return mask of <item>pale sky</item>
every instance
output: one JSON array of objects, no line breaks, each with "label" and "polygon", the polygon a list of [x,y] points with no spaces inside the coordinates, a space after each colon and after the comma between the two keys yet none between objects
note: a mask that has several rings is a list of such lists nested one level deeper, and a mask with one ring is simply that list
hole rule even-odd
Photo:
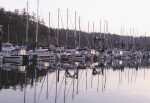
[{"label": "pale sky", "polygon": [[[130,27],[132,28],[132,32],[130,33],[133,33],[133,27],[136,34],[138,29],[138,35],[145,35],[145,31],[147,36],[149,35],[150,37],[150,14],[149,12],[150,8],[149,4],[150,0],[39,0],[39,14],[40,18],[43,17],[45,23],[48,27],[49,13],[50,11],[51,15],[51,19],[52,17],[51,23],[51,27],[57,28],[58,26],[58,8],[60,8],[60,14],[61,12],[62,21],[60,18],[60,27],[63,27],[62,24],[64,25],[64,28],[66,28],[67,12],[67,8],[68,8],[70,16],[69,23],[69,27],[70,29],[74,29],[75,21],[75,10],[77,13],[77,29],[79,28],[79,24],[78,19],[79,15],[81,18],[81,30],[86,31],[88,31],[88,20],[90,23],[90,32],[92,32],[93,30],[93,21],[94,23],[94,29],[95,33],[100,31],[100,19],[101,21],[101,27],[102,25],[101,32],[105,31],[104,30],[104,20],[108,20],[108,32],[120,34],[121,28],[121,24],[123,28],[124,26],[124,34],[128,33],[129,35],[130,31]],[[27,8],[27,0],[0,0],[0,6],[5,8],[5,10],[8,10],[13,11],[16,9],[20,9]],[[36,14],[36,10],[37,0],[28,0],[29,2],[29,13],[35,12]],[[52,21],[54,25],[53,27],[52,25]]]}]

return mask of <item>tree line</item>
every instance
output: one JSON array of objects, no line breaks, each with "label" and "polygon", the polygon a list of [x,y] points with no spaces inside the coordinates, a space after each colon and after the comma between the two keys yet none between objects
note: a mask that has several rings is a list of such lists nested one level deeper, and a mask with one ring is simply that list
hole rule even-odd
[{"label": "tree line", "polygon": [[[133,45],[137,44],[142,45],[146,45],[147,48],[149,43],[150,45],[150,37],[141,36],[139,37],[134,37],[130,35],[123,36],[117,35],[119,34],[103,33],[94,32],[89,33],[81,31],[76,31],[77,37],[76,35],[76,39],[74,35],[74,30],[67,30],[63,28],[59,29],[59,37],[58,34],[58,28],[49,28],[44,24],[44,20],[40,19],[37,21],[39,21],[38,26],[39,26],[38,31],[38,46],[47,46],[50,42],[58,46],[66,46],[66,41],[68,45],[67,47],[69,48],[73,48],[78,45],[76,45],[75,44],[75,39],[79,42],[79,38],[80,36],[80,43],[77,44],[81,46],[81,47],[98,48],[103,48],[100,46],[105,45],[105,48],[113,48],[117,46],[117,47],[121,47],[121,45],[119,46],[120,43],[124,43],[124,48],[129,49],[129,47],[131,44]],[[1,7],[0,10],[0,25],[3,25],[3,42],[7,42],[8,40],[8,31],[9,33],[9,41],[14,44],[25,44],[26,33],[27,17],[27,13],[25,7],[23,10],[19,11],[19,9],[15,9],[15,11],[6,11],[5,8]],[[34,46],[35,44],[36,25],[37,17],[36,19],[36,14],[33,12],[32,14],[28,14],[28,46]],[[95,38],[97,36],[105,39],[105,43],[101,43],[103,42],[101,41],[94,44],[93,41],[94,40],[93,36],[93,34]],[[66,32],[68,32],[67,41],[66,38]],[[146,46],[141,46],[141,47],[139,48],[144,47]],[[114,43],[118,43],[117,45]],[[9,26],[9,31],[8,29]]]}]

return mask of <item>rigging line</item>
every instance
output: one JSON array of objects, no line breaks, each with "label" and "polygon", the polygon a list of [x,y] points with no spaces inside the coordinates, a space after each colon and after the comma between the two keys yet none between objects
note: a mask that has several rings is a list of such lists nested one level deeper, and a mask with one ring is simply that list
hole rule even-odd
[{"label": "rigging line", "polygon": [[30,88],[28,97],[26,101],[28,101],[31,94],[31,90]]},{"label": "rigging line", "polygon": [[42,90],[43,86],[46,76],[45,76],[43,81],[41,89],[37,102],[38,103]]},{"label": "rigging line", "polygon": [[[52,85],[54,81],[55,73],[54,74],[51,86],[50,85],[50,89],[48,93],[49,96],[50,91],[51,91]],[[48,95],[47,98],[48,99]]]},{"label": "rigging line", "polygon": [[69,18],[71,22],[72,29],[74,29],[74,28],[70,15],[70,13],[68,11]]},{"label": "rigging line", "polygon": [[[56,31],[55,30],[57,29],[52,29],[54,30],[55,38],[56,41],[58,46],[58,41],[56,33]],[[54,28],[54,25],[53,20],[51,15],[51,20],[53,28]]]},{"label": "rigging line", "polygon": [[24,94],[24,103],[26,102],[26,90],[27,85],[26,81],[27,83],[26,72],[25,74],[25,81]]},{"label": "rigging line", "polygon": [[[41,9],[40,10],[42,21],[43,25],[44,23],[44,21]],[[39,1],[40,0],[38,0],[38,5],[40,9]]]},{"label": "rigging line", "polygon": [[47,76],[46,74],[47,78],[47,83],[46,94],[46,100],[48,96],[48,70],[47,72]]},{"label": "rigging line", "polygon": [[[80,90],[82,85],[84,80],[85,80],[86,76],[84,76],[84,77],[79,88],[79,92]],[[85,73],[85,75],[86,75],[86,74]]]},{"label": "rigging line", "polygon": [[[105,78],[104,88],[105,90],[107,80],[107,78],[106,78],[107,76],[108,78],[109,70],[107,75]],[[105,67],[105,69],[106,69],[106,68]],[[105,72],[106,72],[106,71],[105,70]],[[105,73],[105,75],[106,75],[106,74]]]},{"label": "rigging line", "polygon": [[81,24],[85,33],[86,38],[89,46],[89,48],[91,48],[90,44],[87,33],[85,30],[84,26],[83,25],[82,19],[80,20],[81,22]]},{"label": "rigging line", "polygon": [[[65,95],[66,94],[66,76],[65,76],[65,83],[64,83],[65,84],[65,87],[64,87],[64,103],[65,103],[66,100]],[[65,72],[66,73],[66,71]],[[65,75],[66,75],[66,74]]]},{"label": "rigging line", "polygon": [[[83,69],[81,73],[81,74],[79,78],[80,78],[78,82],[79,85],[81,78],[83,71]],[[75,91],[77,91],[76,89]],[[85,77],[86,77],[86,76],[85,75]]]},{"label": "rigging line", "polygon": [[[93,75],[91,72],[91,79]],[[89,81],[88,86],[90,83]]]},{"label": "rigging line", "polygon": [[[103,83],[104,79],[104,74],[102,74],[102,93],[104,91],[104,87]],[[104,69],[103,67],[102,69]]]},{"label": "rigging line", "polygon": [[41,15],[42,19],[42,24],[44,24],[44,20],[42,15],[42,11],[40,10]]},{"label": "rigging line", "polygon": [[57,96],[57,100],[58,99],[61,89],[63,82],[65,76],[65,72],[60,86],[60,88]]},{"label": "rigging line", "polygon": [[119,91],[120,83],[120,69],[119,72],[119,78],[118,85],[118,89]]},{"label": "rigging line", "polygon": [[99,75],[101,74],[98,74],[98,82],[97,89],[97,93],[99,90],[99,77],[100,79]]},{"label": "rigging line", "polygon": [[93,74],[91,77],[91,88],[92,90],[92,86],[93,78]]},{"label": "rigging line", "polygon": [[66,99],[67,98],[69,91],[73,82],[73,81],[72,79],[71,85],[69,87],[68,91],[66,95]]},{"label": "rigging line", "polygon": [[[70,15],[70,13],[68,11],[69,18],[71,22],[71,25],[74,30],[74,35],[75,33],[75,27],[73,25]],[[75,38],[75,35],[72,36]]]},{"label": "rigging line", "polygon": [[61,13],[60,11],[60,16],[62,24],[63,30],[64,28],[63,22],[62,18]]},{"label": "rigging line", "polygon": [[83,71],[84,70],[82,70],[79,81],[78,82],[80,83],[81,78]]}]

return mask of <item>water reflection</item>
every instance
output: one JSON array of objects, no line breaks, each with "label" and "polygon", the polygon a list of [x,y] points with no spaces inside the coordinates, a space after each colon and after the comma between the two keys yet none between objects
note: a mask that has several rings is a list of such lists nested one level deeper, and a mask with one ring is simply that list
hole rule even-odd
[{"label": "water reflection", "polygon": [[[27,65],[11,63],[1,63],[0,76],[0,102],[4,103],[9,103],[13,102],[18,103],[42,103],[40,102],[47,103],[49,102],[54,103],[70,103],[75,102],[82,103],[87,102],[85,103],[90,103],[91,101],[96,103],[100,102],[104,102],[109,103],[110,101],[106,98],[110,97],[118,98],[117,103],[122,102],[122,98],[126,97],[130,97],[138,99],[136,102],[145,101],[145,103],[149,103],[148,102],[150,98],[149,96],[150,84],[148,81],[150,80],[150,75],[145,75],[150,72],[149,69],[149,60],[143,59],[145,60],[134,60],[128,61],[118,60],[90,62],[91,61],[85,62],[61,61],[57,61],[41,62],[43,61],[35,62],[31,62]],[[132,103],[132,99],[128,99],[123,102]],[[16,98],[9,101],[8,99],[10,98]],[[112,102],[117,102],[113,98]],[[98,97],[101,96],[101,100],[100,97]]]}]

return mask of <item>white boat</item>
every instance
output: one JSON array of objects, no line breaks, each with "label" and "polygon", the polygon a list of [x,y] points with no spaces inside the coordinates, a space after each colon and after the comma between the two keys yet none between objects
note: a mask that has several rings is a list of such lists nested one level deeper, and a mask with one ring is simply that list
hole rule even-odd
[{"label": "white boat", "polygon": [[72,57],[75,53],[75,49],[66,49],[65,52],[60,55],[62,61],[63,60],[68,60],[72,59]]},{"label": "white boat", "polygon": [[80,48],[76,49],[75,53],[72,57],[72,60],[77,61],[84,61],[90,59],[91,59],[90,56],[90,51],[86,48]]},{"label": "white boat", "polygon": [[28,60],[29,59],[27,53],[26,55],[26,50],[24,49],[13,49],[3,48],[2,53],[1,51],[1,56],[3,56],[3,60],[6,62],[20,62],[18,63],[23,62],[27,62]]},{"label": "white boat", "polygon": [[34,53],[33,50],[28,51],[28,54],[30,57],[31,60],[35,54],[36,55],[40,58],[41,58],[41,60],[49,61],[50,60],[58,60],[59,58],[58,54],[54,53],[54,52],[47,49],[46,49],[41,48],[37,49]]},{"label": "white boat", "polygon": [[19,63],[21,62],[24,63],[22,62],[27,62],[28,60],[28,55],[26,53],[26,49],[15,48],[11,43],[7,42],[8,43],[2,43],[2,52],[0,52],[0,56],[2,56],[4,61],[7,62],[16,62],[14,63],[18,62],[16,63],[20,62]]},{"label": "white boat", "polygon": [[2,50],[7,49],[9,49],[12,50],[16,48],[13,46],[14,45],[8,42],[4,43],[2,43]]}]

